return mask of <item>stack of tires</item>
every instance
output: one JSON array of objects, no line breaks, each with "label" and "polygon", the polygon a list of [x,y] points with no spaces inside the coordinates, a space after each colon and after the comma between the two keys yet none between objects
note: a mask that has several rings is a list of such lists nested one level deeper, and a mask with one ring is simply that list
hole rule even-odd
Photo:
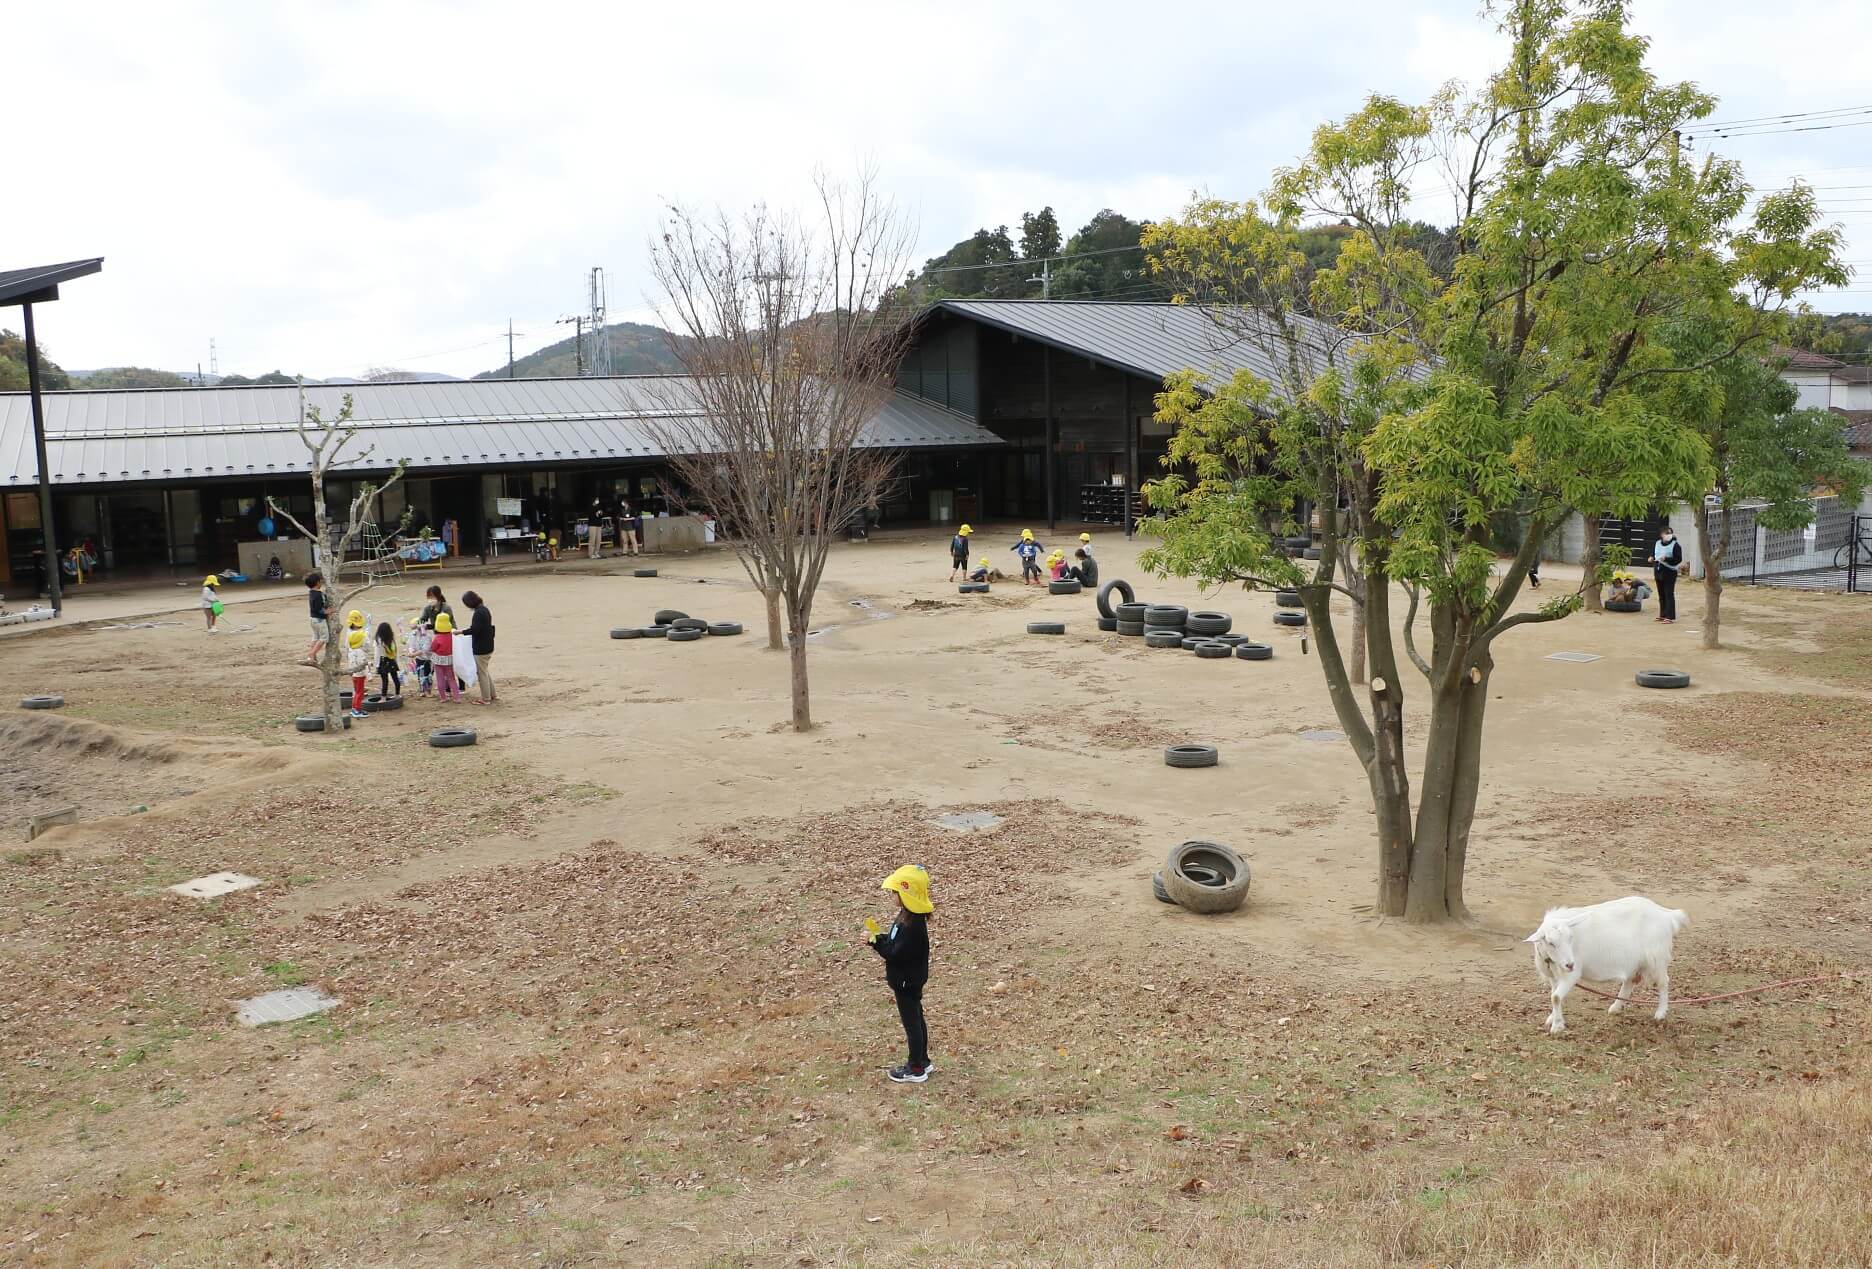
[{"label": "stack of tires", "polygon": [[1147,647],[1163,649],[1180,648],[1187,633],[1188,610],[1184,606],[1163,604],[1146,604],[1143,613],[1143,635]]},{"label": "stack of tires", "polygon": [[663,638],[671,642],[684,642],[697,641],[706,635],[720,637],[736,636],[743,633],[743,625],[735,622],[714,622],[690,616],[678,610],[660,610],[655,613],[652,624],[644,627],[621,627],[610,630],[610,637],[616,639]]},{"label": "stack of tires", "polygon": [[1183,842],[1169,852],[1163,868],[1152,876],[1153,895],[1161,902],[1177,905],[1195,913],[1212,914],[1234,911],[1245,903],[1250,883],[1250,870],[1245,861],[1229,847],[1211,841],[1194,840]]},{"label": "stack of tires", "polygon": [[[1126,633],[1120,629],[1120,617],[1118,609],[1130,607],[1136,610],[1136,617],[1129,623],[1140,627],[1131,634],[1142,634],[1142,606],[1136,603],[1135,594],[1129,583],[1122,579],[1113,579],[1104,583],[1097,592],[1095,601],[1099,614],[1097,624],[1100,631]],[[1123,601],[1114,607],[1113,594],[1123,595]]]}]

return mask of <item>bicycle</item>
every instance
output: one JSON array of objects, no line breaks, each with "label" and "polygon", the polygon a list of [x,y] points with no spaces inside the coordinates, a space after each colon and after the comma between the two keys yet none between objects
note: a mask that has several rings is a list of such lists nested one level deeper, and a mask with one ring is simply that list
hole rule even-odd
[{"label": "bicycle", "polygon": [[1872,565],[1872,542],[1862,538],[1856,538],[1841,545],[1836,551],[1833,558],[1833,568],[1838,569],[1847,569],[1855,563],[1854,551],[1857,551],[1856,562],[1860,567]]}]

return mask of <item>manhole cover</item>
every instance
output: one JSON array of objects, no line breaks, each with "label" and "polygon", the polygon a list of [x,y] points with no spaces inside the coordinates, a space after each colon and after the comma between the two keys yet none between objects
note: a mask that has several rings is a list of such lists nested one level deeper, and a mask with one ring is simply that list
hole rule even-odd
[{"label": "manhole cover", "polygon": [[1337,730],[1323,729],[1303,729],[1297,733],[1304,740],[1321,743],[1334,743],[1346,740],[1345,734]]},{"label": "manhole cover", "polygon": [[1570,651],[1563,651],[1548,655],[1545,659],[1552,661],[1585,664],[1601,659],[1601,655],[1584,652]]},{"label": "manhole cover", "polygon": [[179,895],[205,899],[254,887],[261,884],[261,879],[231,871],[222,871],[167,887],[171,892]]},{"label": "manhole cover", "polygon": [[252,1027],[291,1021],[326,1011],[336,1006],[341,1001],[313,988],[290,988],[271,992],[240,1002],[237,1011],[237,1018],[242,1025]]},{"label": "manhole cover", "polygon": [[1003,822],[1001,817],[983,810],[944,814],[935,818],[933,822],[940,826],[957,831],[970,831],[975,829],[995,827]]}]

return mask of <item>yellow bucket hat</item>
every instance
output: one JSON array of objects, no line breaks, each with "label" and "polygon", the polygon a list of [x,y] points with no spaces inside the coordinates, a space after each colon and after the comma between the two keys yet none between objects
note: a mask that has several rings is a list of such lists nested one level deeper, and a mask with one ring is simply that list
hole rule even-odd
[{"label": "yellow bucket hat", "polygon": [[964,523],[959,527],[958,534],[964,536],[968,536],[972,534],[973,530],[971,525]]},{"label": "yellow bucket hat", "polygon": [[218,587],[221,583],[217,575],[211,574],[205,577],[203,585],[209,587]]},{"label": "yellow bucket hat", "polygon": [[439,633],[451,633],[453,628],[451,617],[446,613],[438,613],[434,619],[434,630]]},{"label": "yellow bucket hat", "polygon": [[1023,540],[1032,540],[1034,535],[1031,529],[1022,529],[1021,536]]},{"label": "yellow bucket hat", "polygon": [[926,870],[917,865],[904,865],[897,869],[881,883],[881,888],[899,894],[902,898],[904,907],[912,913],[927,914],[933,911],[933,905],[929,895],[929,878]]},{"label": "yellow bucket hat", "polygon": [[365,621],[364,615],[360,610],[352,609],[347,616],[347,625],[353,628],[362,628]]},{"label": "yellow bucket hat", "polygon": [[1079,540],[1083,543],[1089,544],[1092,540],[1091,536],[1089,532],[1082,532],[1079,536]]}]

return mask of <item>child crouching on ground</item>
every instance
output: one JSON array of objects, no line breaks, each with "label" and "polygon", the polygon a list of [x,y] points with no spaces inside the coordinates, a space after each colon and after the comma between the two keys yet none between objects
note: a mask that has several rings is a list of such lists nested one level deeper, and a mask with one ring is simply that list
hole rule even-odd
[{"label": "child crouching on ground", "polygon": [[431,639],[431,658],[436,678],[436,693],[439,700],[460,702],[462,695],[456,677],[453,663],[454,643],[452,619],[448,613],[438,613],[434,619],[434,633]]},{"label": "child crouching on ground", "polygon": [[874,919],[866,918],[866,940],[885,962],[886,979],[895,996],[908,1047],[907,1063],[887,1070],[889,1080],[900,1083],[924,1083],[934,1068],[928,1056],[927,1030],[921,996],[929,974],[929,947],[926,917],[933,911],[927,872],[918,865],[902,865],[881,883],[881,888],[895,893],[900,908],[889,930],[880,932]]}]

